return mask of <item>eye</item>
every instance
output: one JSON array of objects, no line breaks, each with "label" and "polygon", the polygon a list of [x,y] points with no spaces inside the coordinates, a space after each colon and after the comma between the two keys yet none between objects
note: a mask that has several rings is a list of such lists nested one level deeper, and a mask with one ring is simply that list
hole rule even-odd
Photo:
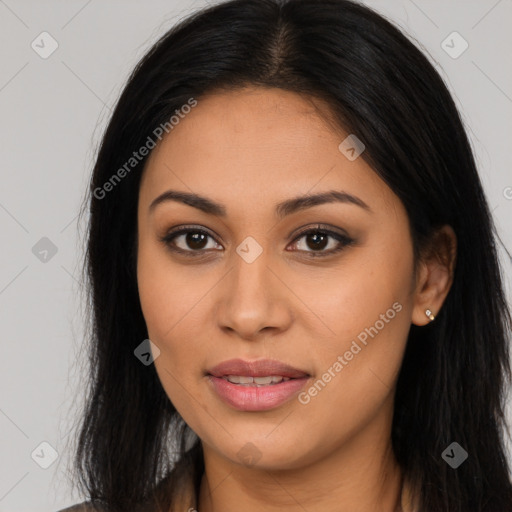
[{"label": "eye", "polygon": [[212,246],[208,247],[208,238],[214,240],[213,236],[204,230],[193,226],[184,226],[177,230],[168,233],[159,239],[160,241],[167,245],[172,251],[192,257],[200,255],[205,252],[205,249],[212,250]]},{"label": "eye", "polygon": [[[313,228],[309,228],[298,235],[292,244],[297,247],[298,252],[308,253],[308,257],[325,257],[339,252],[348,246],[354,243],[354,240],[344,234],[340,233],[324,228],[320,224]],[[206,231],[195,226],[184,226],[160,237],[160,241],[164,243],[171,251],[190,257],[204,256],[206,252],[221,250],[222,246],[216,243],[214,237]],[[300,243],[303,238],[304,242]]]},{"label": "eye", "polygon": [[[339,252],[348,246],[354,243],[354,240],[343,234],[324,228],[320,225],[302,232],[295,240],[294,243],[299,248],[299,252],[304,252],[309,253],[307,257],[325,257]],[[330,246],[329,250],[324,250],[325,248]],[[303,243],[299,242],[304,239]]]}]

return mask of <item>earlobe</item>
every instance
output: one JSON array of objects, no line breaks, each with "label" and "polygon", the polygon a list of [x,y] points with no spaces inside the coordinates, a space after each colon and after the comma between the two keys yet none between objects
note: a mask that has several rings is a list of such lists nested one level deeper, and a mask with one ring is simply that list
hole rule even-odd
[{"label": "earlobe", "polygon": [[447,225],[438,230],[433,237],[427,256],[423,255],[414,300],[414,306],[411,320],[414,325],[423,326],[433,321],[439,313],[453,283],[456,255],[456,236],[452,228]]}]

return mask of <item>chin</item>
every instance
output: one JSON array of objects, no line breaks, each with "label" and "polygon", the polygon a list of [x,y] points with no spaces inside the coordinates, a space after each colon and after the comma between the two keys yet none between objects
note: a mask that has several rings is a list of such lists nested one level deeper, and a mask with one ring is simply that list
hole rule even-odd
[{"label": "chin", "polygon": [[[220,447],[220,452],[234,463],[242,466],[248,469],[271,471],[290,470],[297,469],[311,462],[314,457],[314,452],[307,449],[304,445],[303,440],[305,436],[300,436],[300,438],[289,438],[287,442],[283,442],[282,438],[272,440],[264,434],[261,433],[251,438],[246,437],[235,440],[227,446],[227,452]],[[305,451],[302,453],[297,451],[298,446]]]}]

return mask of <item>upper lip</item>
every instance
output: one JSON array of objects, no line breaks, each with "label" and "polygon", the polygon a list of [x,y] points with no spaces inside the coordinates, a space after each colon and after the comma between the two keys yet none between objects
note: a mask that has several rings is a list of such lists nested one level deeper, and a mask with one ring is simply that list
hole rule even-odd
[{"label": "upper lip", "polygon": [[240,359],[232,359],[220,363],[207,371],[209,374],[216,377],[220,377],[232,375],[237,376],[263,377],[266,376],[279,376],[291,378],[301,378],[309,376],[309,374],[282,362],[275,360],[264,359],[253,361],[247,361]]}]

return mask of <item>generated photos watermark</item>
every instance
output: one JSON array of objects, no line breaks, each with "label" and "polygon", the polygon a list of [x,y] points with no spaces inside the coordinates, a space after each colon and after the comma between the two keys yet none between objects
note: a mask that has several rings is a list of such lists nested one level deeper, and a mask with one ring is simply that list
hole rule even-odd
[{"label": "generated photos watermark", "polygon": [[106,197],[107,193],[113,190],[116,185],[150,153],[150,151],[156,147],[157,143],[155,139],[162,140],[164,133],[168,134],[173,130],[175,126],[179,124],[180,120],[190,113],[193,107],[197,106],[198,102],[194,98],[190,98],[186,104],[182,105],[180,109],[175,110],[175,115],[171,116],[167,122],[161,124],[153,130],[152,134],[154,138],[150,135],[142,146],[137,151],[133,151],[132,155],[112,176],[108,181],[104,183],[102,187],[98,187],[94,189],[93,194],[96,199],[100,200]]},{"label": "generated photos watermark", "polygon": [[298,396],[298,400],[301,404],[305,405],[309,403],[313,397],[317,396],[319,392],[323,390],[332,379],[343,370],[356,355],[360,353],[363,348],[368,344],[368,337],[374,338],[403,308],[399,302],[395,302],[386,312],[380,315],[379,320],[376,321],[373,326],[366,328],[358,334],[357,341],[353,340],[349,350],[345,351],[343,355],[339,355],[336,360],[308,390],[301,392]]}]

